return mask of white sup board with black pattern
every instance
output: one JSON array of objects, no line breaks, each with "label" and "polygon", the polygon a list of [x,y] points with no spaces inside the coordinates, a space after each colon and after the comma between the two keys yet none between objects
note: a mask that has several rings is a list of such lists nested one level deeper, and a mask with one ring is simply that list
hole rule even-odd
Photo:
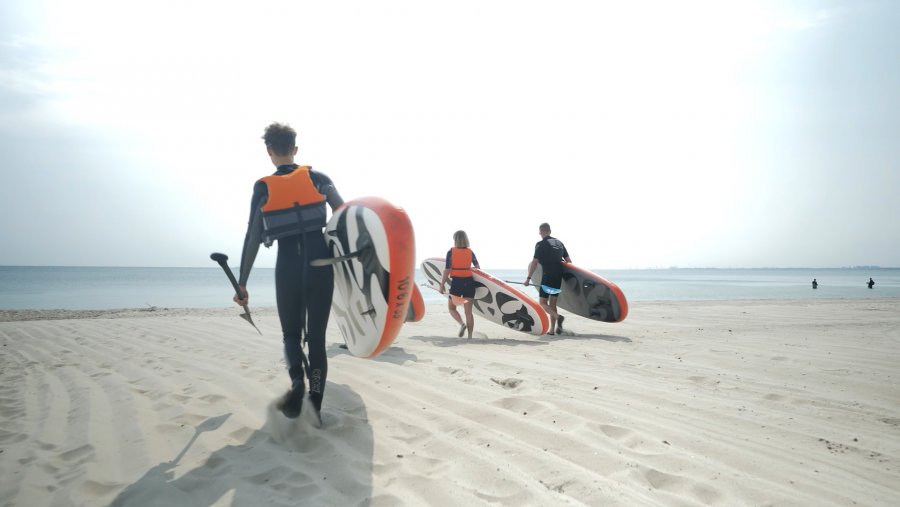
[{"label": "white sup board with black pattern", "polygon": [[[473,313],[499,325],[537,336],[545,334],[549,326],[549,319],[546,313],[535,300],[519,290],[481,270],[473,268],[473,280],[476,288],[473,300]],[[438,291],[446,263],[444,258],[428,258],[421,265],[429,287]],[[445,294],[449,289],[449,281],[445,287]]]},{"label": "white sup board with black pattern", "polygon": [[333,258],[322,260],[334,267],[334,288],[332,304],[332,318],[338,326],[350,353],[359,357],[375,357],[392,344],[404,322],[410,317],[409,305],[414,295],[415,245],[412,225],[404,210],[381,198],[365,197],[347,202],[335,212],[325,229],[325,237]]}]

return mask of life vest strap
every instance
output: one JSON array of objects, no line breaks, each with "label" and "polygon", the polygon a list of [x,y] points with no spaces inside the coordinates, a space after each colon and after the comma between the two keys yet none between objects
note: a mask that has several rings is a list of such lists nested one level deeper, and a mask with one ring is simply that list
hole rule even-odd
[{"label": "life vest strap", "polygon": [[270,246],[276,240],[286,237],[321,230],[326,225],[327,211],[325,203],[315,203],[304,206],[295,203],[294,207],[286,209],[263,212],[263,242],[266,246]]}]

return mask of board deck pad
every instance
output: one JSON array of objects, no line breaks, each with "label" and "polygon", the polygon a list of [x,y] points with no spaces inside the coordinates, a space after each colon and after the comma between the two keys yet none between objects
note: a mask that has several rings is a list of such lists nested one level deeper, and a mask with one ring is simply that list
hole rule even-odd
[{"label": "board deck pad", "polygon": [[[545,334],[549,327],[549,317],[536,301],[521,291],[479,269],[472,268],[473,276],[476,289],[473,301],[473,313],[499,325],[526,333],[539,336]],[[429,287],[435,290],[439,290],[445,264],[445,258],[427,258],[421,265]],[[449,294],[449,281],[445,287],[445,293]]]},{"label": "board deck pad", "polygon": [[332,304],[333,318],[338,326],[350,353],[359,357],[375,357],[391,345],[410,314],[409,308],[414,289],[415,245],[412,225],[404,210],[379,197],[366,197],[348,201],[335,212],[325,228],[325,237],[332,256],[346,258],[333,264],[335,278]]},{"label": "board deck pad", "polygon": [[[612,323],[624,321],[628,312],[627,300],[621,290],[617,285],[590,271],[570,263],[564,263],[561,292],[558,296],[557,303],[558,307],[580,316],[595,320]],[[532,280],[535,285],[540,285],[542,270],[539,263],[532,276]]]}]

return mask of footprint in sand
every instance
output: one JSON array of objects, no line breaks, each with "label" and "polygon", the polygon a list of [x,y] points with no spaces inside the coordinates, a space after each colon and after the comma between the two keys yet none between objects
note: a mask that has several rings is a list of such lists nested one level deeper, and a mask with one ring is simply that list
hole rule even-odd
[{"label": "footprint in sand", "polygon": [[417,426],[405,425],[397,429],[397,431],[402,431],[403,434],[390,435],[391,439],[400,441],[406,443],[406,444],[417,445],[429,439],[433,438],[433,433]]},{"label": "footprint in sand", "polygon": [[253,434],[255,430],[252,428],[245,426],[243,426],[229,433],[228,432],[228,436],[235,441],[247,441]]},{"label": "footprint in sand", "polygon": [[75,462],[82,463],[87,461],[93,457],[94,453],[94,447],[89,444],[84,445],[76,448],[59,454],[58,456],[63,460],[69,462]]},{"label": "footprint in sand", "polygon": [[720,381],[707,378],[703,376],[692,376],[687,379],[698,385],[706,387],[714,387],[718,385]]},{"label": "footprint in sand", "polygon": [[522,379],[511,378],[501,379],[491,377],[491,381],[502,386],[507,389],[513,389],[518,387],[523,381]]},{"label": "footprint in sand", "polygon": [[93,497],[99,497],[104,496],[122,488],[123,484],[122,483],[108,482],[99,482],[91,480],[86,480],[82,486],[82,489]]},{"label": "footprint in sand", "polygon": [[516,413],[527,415],[535,415],[543,412],[548,408],[543,404],[536,403],[531,401],[518,398],[509,397],[507,398],[502,398],[490,404]]},{"label": "footprint in sand", "polygon": [[203,396],[199,397],[199,399],[204,401],[208,403],[216,403],[227,399],[225,396],[217,394],[210,394]]},{"label": "footprint in sand", "polygon": [[642,477],[652,488],[682,494],[686,493],[692,496],[704,504],[710,504],[716,502],[721,499],[723,495],[716,490],[691,478],[660,471],[652,468],[648,468],[639,473]]},{"label": "footprint in sand", "polygon": [[601,425],[600,428],[603,433],[609,437],[617,440],[621,440],[635,433],[633,431],[626,428],[616,426],[608,425]]},{"label": "footprint in sand", "polygon": [[656,489],[665,489],[669,490],[674,489],[681,489],[677,487],[684,483],[684,478],[679,476],[666,473],[651,468],[644,472],[644,477],[651,486]]},{"label": "footprint in sand", "polygon": [[23,441],[27,439],[27,435],[25,433],[7,432],[9,431],[0,430],[0,444],[12,444],[17,443]]},{"label": "footprint in sand", "polygon": [[645,455],[651,455],[661,454],[670,450],[669,446],[663,443],[661,439],[657,442],[638,433],[630,429],[612,425],[599,425],[599,429],[602,433],[611,438],[618,441],[627,448]]}]

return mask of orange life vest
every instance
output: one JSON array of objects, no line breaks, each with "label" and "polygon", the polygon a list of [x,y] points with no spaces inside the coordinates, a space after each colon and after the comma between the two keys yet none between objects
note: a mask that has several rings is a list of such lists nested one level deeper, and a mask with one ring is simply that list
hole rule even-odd
[{"label": "orange life vest", "polygon": [[277,239],[322,229],[326,224],[327,209],[325,196],[318,191],[309,174],[310,166],[299,166],[289,174],[267,176],[258,180],[266,184],[268,191],[268,199],[261,207],[263,223],[263,243],[268,247]]},{"label": "orange life vest", "polygon": [[468,248],[457,248],[455,247],[451,249],[451,257],[450,276],[455,277],[472,277],[473,275],[471,268],[473,255],[471,250]]}]

